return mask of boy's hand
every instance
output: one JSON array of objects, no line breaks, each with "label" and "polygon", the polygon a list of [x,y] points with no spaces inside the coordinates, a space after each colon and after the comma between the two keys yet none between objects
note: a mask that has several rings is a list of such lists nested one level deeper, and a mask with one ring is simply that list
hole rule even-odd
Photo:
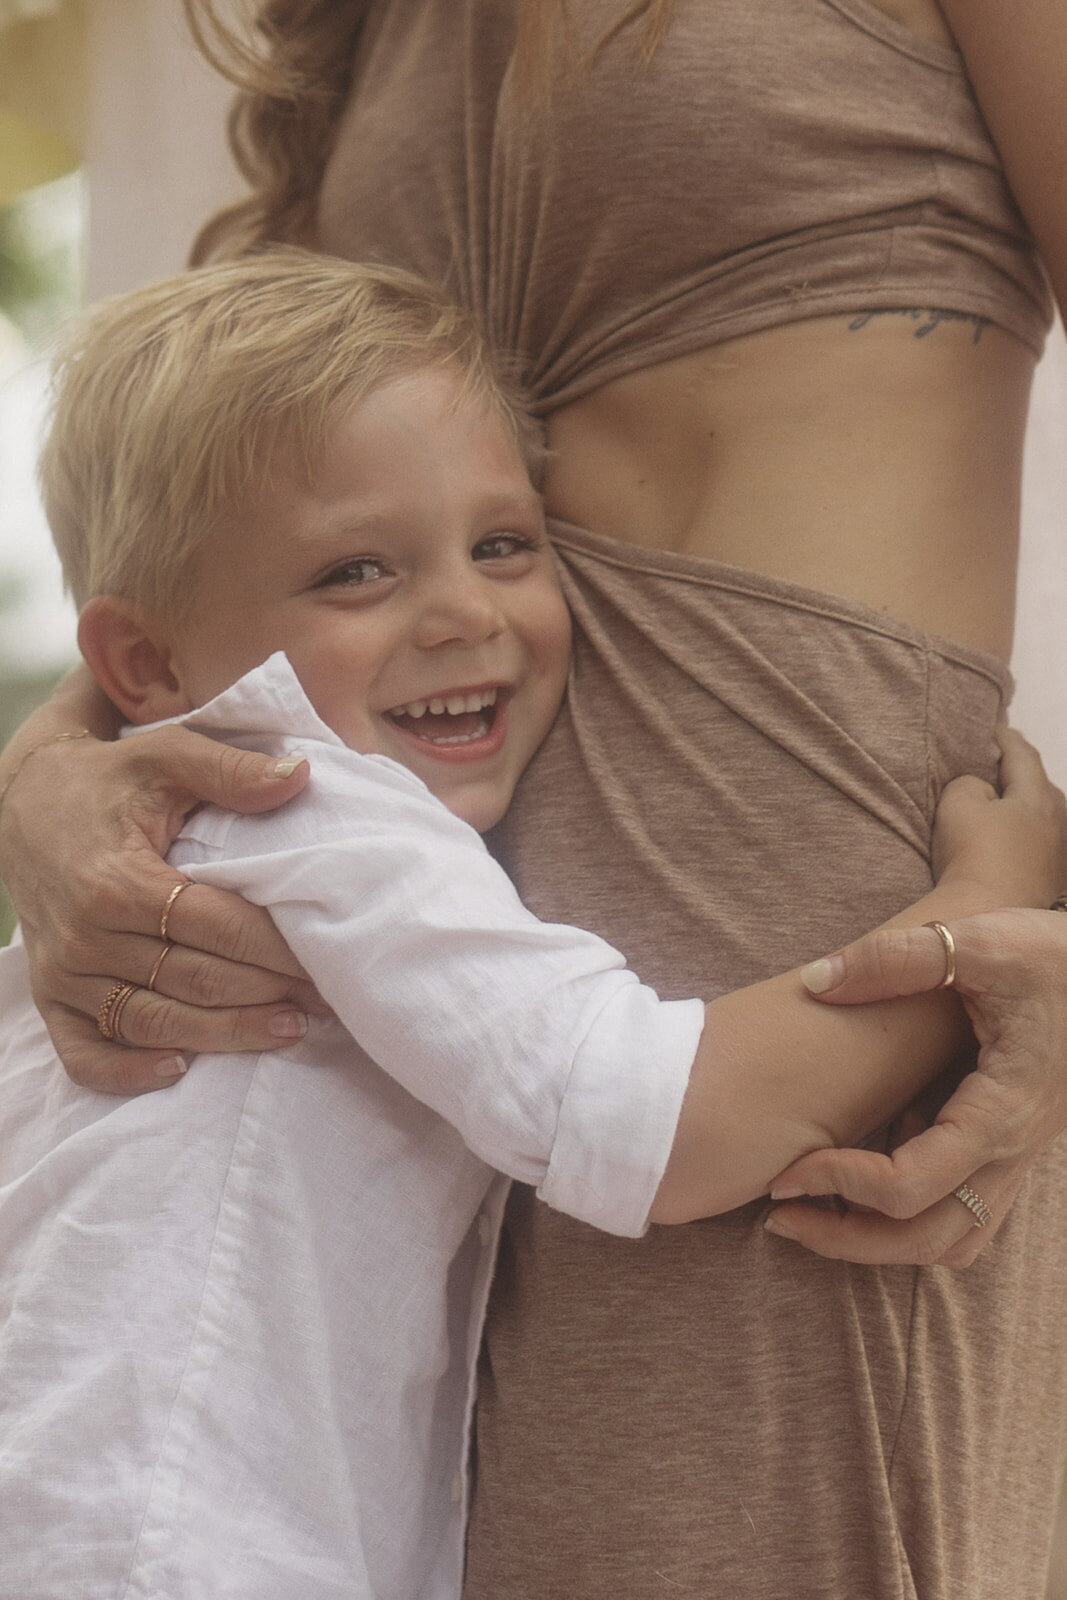
[{"label": "boy's hand", "polygon": [[[297,795],[308,779],[307,763],[279,777],[272,758],[227,747],[184,729],[168,729],[120,742],[91,740],[45,745],[19,770],[0,811],[0,870],[21,919],[35,998],[63,1064],[74,1082],[108,1092],[128,1094],[165,1086],[185,1070],[179,1052],[269,1048],[303,1030],[306,1010],[323,1008],[265,910],[209,887],[193,885],[175,900],[168,924],[169,951],[152,994],[146,986],[163,946],[160,936],[161,909],[180,875],[161,859],[189,810],[203,800],[248,813],[272,809]],[[95,1021],[102,1001],[118,981],[136,985],[120,1018],[124,1043],[105,1043]]]},{"label": "boy's hand", "polygon": [[1000,796],[991,786],[974,777],[961,777],[946,786],[935,819],[932,842],[934,875],[939,882],[967,880],[988,893],[990,908],[1000,904],[1048,908],[1067,879],[1065,856],[1065,806],[1063,794],[1049,782],[1037,751],[1017,733],[1005,726],[998,731],[1002,751]]}]

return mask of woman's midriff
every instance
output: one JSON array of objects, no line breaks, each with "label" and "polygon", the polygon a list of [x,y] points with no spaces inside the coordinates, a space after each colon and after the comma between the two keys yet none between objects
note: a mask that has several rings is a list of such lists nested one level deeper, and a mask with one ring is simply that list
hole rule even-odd
[{"label": "woman's midriff", "polygon": [[571,523],[642,546],[701,556],[848,598],[922,629],[1008,659],[1011,646],[1023,434],[1034,360],[1026,346],[993,326],[920,309],[858,317],[828,317],[768,330],[619,378],[551,415],[545,495],[549,512]]}]

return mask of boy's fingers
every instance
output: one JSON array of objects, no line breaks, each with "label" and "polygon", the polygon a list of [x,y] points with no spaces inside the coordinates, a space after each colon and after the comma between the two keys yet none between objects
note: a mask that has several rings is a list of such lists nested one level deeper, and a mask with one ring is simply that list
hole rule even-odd
[{"label": "boy's fingers", "polygon": [[1019,783],[1042,785],[1048,782],[1044,766],[1039,752],[1020,733],[1003,724],[997,730],[997,738],[1001,751],[1000,774],[1002,790],[1006,791]]}]

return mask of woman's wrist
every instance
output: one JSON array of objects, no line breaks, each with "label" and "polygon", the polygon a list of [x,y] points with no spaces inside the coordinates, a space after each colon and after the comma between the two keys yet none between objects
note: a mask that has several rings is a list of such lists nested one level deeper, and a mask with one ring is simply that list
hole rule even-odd
[{"label": "woman's wrist", "polygon": [[75,741],[91,737],[89,730],[84,727],[73,731],[53,734],[32,744],[10,765],[5,776],[0,779],[0,816],[8,792],[29,760],[41,750],[61,743]]},{"label": "woman's wrist", "polygon": [[0,754],[0,790],[8,783],[32,751],[46,744],[86,732],[96,739],[114,739],[119,729],[119,715],[84,665],[71,671],[59,684],[48,701],[33,712],[16,732]]}]

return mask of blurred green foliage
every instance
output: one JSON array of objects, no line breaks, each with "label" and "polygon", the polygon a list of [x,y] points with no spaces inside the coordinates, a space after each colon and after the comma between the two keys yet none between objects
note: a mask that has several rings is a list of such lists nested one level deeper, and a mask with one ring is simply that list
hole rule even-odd
[{"label": "blurred green foliage", "polygon": [[79,301],[81,270],[80,226],[81,181],[77,174],[27,194],[8,207],[0,208],[0,309],[34,345]]},{"label": "blurred green foliage", "polygon": [[[16,327],[31,349],[40,346],[57,322],[79,303],[81,285],[82,188],[80,176],[76,174],[29,193],[9,207],[0,208],[0,313]],[[0,748],[37,705],[47,698],[62,670],[27,669],[8,659],[0,669]],[[0,569],[0,630],[5,616],[15,610],[23,598],[23,585]],[[7,943],[15,922],[9,900],[0,883],[0,943]]]},{"label": "blurred green foliage", "polygon": [[[17,676],[0,676],[0,748],[4,744],[35,707],[46,700],[62,674],[61,670]],[[4,887],[0,882],[0,944],[6,944],[10,938],[15,922],[14,914]]]}]

